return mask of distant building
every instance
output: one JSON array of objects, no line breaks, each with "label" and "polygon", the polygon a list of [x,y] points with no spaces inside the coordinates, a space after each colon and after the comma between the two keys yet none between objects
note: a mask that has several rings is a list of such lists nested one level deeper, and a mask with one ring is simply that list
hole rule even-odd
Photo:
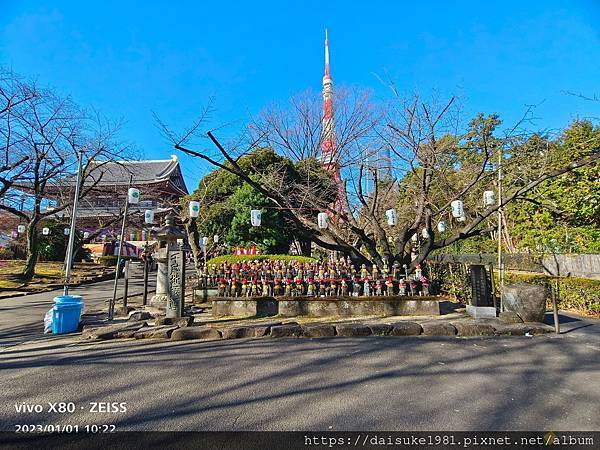
[{"label": "distant building", "polygon": [[[132,186],[140,190],[140,202],[136,205],[130,205],[126,239],[132,241],[142,241],[146,239],[148,225],[144,224],[144,211],[149,209],[154,211],[154,226],[160,226],[163,218],[168,212],[179,208],[180,199],[188,193],[178,159],[174,154],[170,159],[137,161],[93,162],[84,185],[84,189],[94,186],[88,194],[80,200],[77,216],[77,227],[80,231],[93,233],[103,228],[102,234],[94,240],[99,241],[114,238],[120,233],[120,222],[115,219],[124,206],[130,179],[132,176]],[[49,199],[56,203],[56,207],[60,206],[62,198],[72,198],[75,181],[74,175],[65,183],[50,192]],[[56,215],[67,218],[70,214],[70,208]]]}]

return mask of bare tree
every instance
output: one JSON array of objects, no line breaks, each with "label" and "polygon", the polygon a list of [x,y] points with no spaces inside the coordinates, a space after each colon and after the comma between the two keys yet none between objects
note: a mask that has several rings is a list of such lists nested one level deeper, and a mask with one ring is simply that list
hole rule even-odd
[{"label": "bare tree", "polygon": [[[535,174],[529,173],[526,181],[505,186],[501,203],[482,207],[483,190],[497,189],[498,160],[523,139],[524,134],[518,124],[500,137],[497,131],[498,117],[479,115],[466,126],[461,123],[459,103],[455,98],[443,102],[436,99],[425,101],[417,96],[407,99],[398,98],[386,108],[376,107],[363,94],[337,99],[335,113],[335,157],[344,182],[345,208],[338,208],[322,190],[312,188],[308,179],[292,187],[283,182],[283,174],[271,173],[262,177],[251,176],[239,163],[239,156],[259,146],[271,146],[279,152],[296,160],[314,159],[320,154],[323,132],[322,113],[313,101],[293,99],[290,108],[270,108],[251,123],[245,150],[221,143],[212,131],[206,134],[218,150],[217,154],[192,149],[187,138],[174,142],[175,148],[200,158],[240,178],[277,205],[302,238],[308,239],[326,249],[335,250],[350,256],[356,264],[406,264],[409,273],[432,252],[462,240],[492,232],[492,219],[499,209],[520,198],[544,181],[596,161],[600,156],[598,150],[561,168],[551,170],[541,155]],[[461,221],[452,220],[448,210],[453,200],[463,200],[465,213]],[[514,155],[503,163],[505,172],[515,173],[524,160]],[[396,226],[389,226],[385,219],[385,209],[398,208],[400,218]],[[326,210],[331,219],[328,229],[319,229],[315,214]],[[443,220],[448,220],[448,230],[440,234],[436,225]],[[315,176],[318,170],[307,172],[306,177]],[[200,128],[196,122],[194,133]]]},{"label": "bare tree", "polygon": [[[115,125],[82,110],[70,99],[57,96],[46,90],[23,87],[9,77],[1,82],[5,93],[17,86],[22,93],[34,92],[21,97],[19,104],[8,109],[2,117],[2,147],[6,149],[13,161],[12,168],[4,171],[10,175],[2,179],[4,192],[0,209],[18,217],[27,224],[27,259],[23,274],[25,280],[33,277],[39,249],[38,226],[42,220],[55,216],[71,207],[73,202],[72,173],[76,171],[79,152],[83,152],[85,160],[82,181],[81,197],[85,197],[101,179],[101,174],[90,182],[90,177],[92,162],[115,160],[123,151],[122,147],[114,146],[113,138],[117,130]],[[57,204],[52,205],[48,198],[58,199]]]},{"label": "bare tree", "polygon": [[10,71],[0,68],[0,142],[2,146],[2,160],[0,164],[0,199],[3,199],[15,182],[20,179],[27,167],[26,163],[30,156],[23,148],[21,138],[18,134],[17,118],[21,113],[26,103],[37,96],[35,85],[25,83],[15,74]]}]

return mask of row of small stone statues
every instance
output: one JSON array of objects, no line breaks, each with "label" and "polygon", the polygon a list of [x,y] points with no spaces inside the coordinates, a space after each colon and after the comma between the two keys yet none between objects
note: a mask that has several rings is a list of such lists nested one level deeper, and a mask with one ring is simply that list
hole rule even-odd
[{"label": "row of small stone statues", "polygon": [[[277,279],[283,280],[290,279],[298,279],[306,281],[310,279],[328,279],[337,278],[354,279],[358,277],[362,280],[368,279],[372,281],[385,280],[390,276],[397,280],[401,277],[410,278],[406,273],[406,269],[396,264],[391,269],[384,263],[381,272],[375,264],[370,271],[363,263],[360,270],[347,259],[341,258],[340,260],[318,263],[309,263],[294,261],[255,261],[229,264],[223,263],[219,265],[211,264],[203,269],[203,279],[210,286],[215,286],[220,279],[224,278],[229,279],[234,278],[252,280],[252,279],[273,281]],[[421,270],[418,265],[412,277],[419,281],[422,277]]]},{"label": "row of small stone statues", "polygon": [[411,280],[407,281],[403,278],[396,280],[389,275],[386,280],[380,279],[373,282],[367,278],[363,280],[358,277],[351,281],[344,278],[338,279],[334,278],[310,279],[276,279],[271,281],[266,279],[259,280],[255,279],[248,280],[244,278],[240,280],[234,277],[230,279],[222,278],[218,280],[217,295],[221,297],[285,296],[291,297],[298,296],[371,296],[414,295],[427,295],[429,291],[429,283],[423,276],[421,280]]}]

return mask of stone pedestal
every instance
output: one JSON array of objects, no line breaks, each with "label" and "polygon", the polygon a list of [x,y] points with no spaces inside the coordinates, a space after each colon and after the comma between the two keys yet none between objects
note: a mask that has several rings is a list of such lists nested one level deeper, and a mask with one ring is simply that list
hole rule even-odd
[{"label": "stone pedestal", "polygon": [[155,255],[155,260],[157,263],[157,277],[156,292],[150,301],[150,305],[162,309],[166,309],[166,307],[168,296],[168,288],[169,282],[168,275],[167,252],[167,248],[161,248]]},{"label": "stone pedestal", "polygon": [[496,307],[481,306],[467,305],[466,308],[466,312],[471,316],[476,319],[496,318]]}]

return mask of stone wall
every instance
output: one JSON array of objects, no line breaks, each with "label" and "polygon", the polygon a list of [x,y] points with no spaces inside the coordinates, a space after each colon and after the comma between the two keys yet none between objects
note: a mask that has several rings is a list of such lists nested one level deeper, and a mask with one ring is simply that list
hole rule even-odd
[{"label": "stone wall", "polygon": [[381,316],[412,315],[440,315],[440,301],[446,300],[442,297],[419,297],[391,296],[389,297],[365,297],[361,298],[337,297],[285,297],[279,298],[267,297],[243,299],[223,298],[213,299],[213,316],[217,317],[228,316],[273,316],[278,315],[282,317],[308,316],[317,317],[352,317],[376,315]]}]

